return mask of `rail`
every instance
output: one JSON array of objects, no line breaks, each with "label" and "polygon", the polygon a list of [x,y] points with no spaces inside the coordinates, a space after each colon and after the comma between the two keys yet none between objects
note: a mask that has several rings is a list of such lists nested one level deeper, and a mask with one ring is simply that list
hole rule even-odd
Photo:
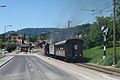
[{"label": "rail", "polygon": [[120,70],[118,69],[113,68],[109,68],[101,66],[93,65],[94,64],[90,64],[84,63],[86,64],[78,63],[74,63],[79,66],[80,66],[94,70],[108,74],[119,76],[120,76]]}]

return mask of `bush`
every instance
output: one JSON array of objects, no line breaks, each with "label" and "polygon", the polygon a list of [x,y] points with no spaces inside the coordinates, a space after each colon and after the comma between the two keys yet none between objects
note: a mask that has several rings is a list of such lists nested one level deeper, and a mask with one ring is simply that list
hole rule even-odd
[{"label": "bush", "polygon": [[12,43],[8,43],[6,47],[7,51],[10,52],[14,51],[16,49],[17,45],[18,44]]}]

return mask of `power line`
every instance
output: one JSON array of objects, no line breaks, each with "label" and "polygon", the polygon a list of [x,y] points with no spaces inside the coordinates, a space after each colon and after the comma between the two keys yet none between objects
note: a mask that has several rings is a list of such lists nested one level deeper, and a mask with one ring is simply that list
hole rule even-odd
[{"label": "power line", "polygon": [[[97,9],[80,9],[84,11],[88,11],[95,12],[97,15],[97,13],[101,14],[103,12],[111,12],[113,10],[109,9],[110,7],[113,8],[111,6],[113,5],[111,4],[108,5],[109,2],[106,2],[103,6],[105,5],[105,7],[100,8],[100,7]],[[107,6],[106,7],[106,5],[107,5]]]},{"label": "power line", "polygon": [[[80,22],[86,21],[85,20],[90,19],[94,15],[102,14],[103,12],[112,12],[113,11],[113,9],[109,9],[112,8],[112,4],[107,4],[110,3],[110,1],[109,2],[108,1],[105,4],[103,4],[104,7],[101,8],[99,7],[98,9],[81,9],[82,11],[90,11],[90,12],[93,12],[87,17],[82,20],[80,20]],[[104,5],[105,5],[105,6]]]},{"label": "power line", "polygon": [[102,10],[107,10],[105,9],[109,10],[107,9],[111,7],[112,8],[111,6],[113,5],[111,4],[109,5],[105,6],[107,7],[102,8]]}]

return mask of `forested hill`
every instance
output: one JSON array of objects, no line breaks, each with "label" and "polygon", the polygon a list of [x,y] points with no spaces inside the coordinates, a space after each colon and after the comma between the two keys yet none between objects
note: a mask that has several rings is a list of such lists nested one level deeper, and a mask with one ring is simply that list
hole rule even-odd
[{"label": "forested hill", "polygon": [[[49,34],[47,33],[61,32],[60,34],[62,35],[62,33],[64,38],[65,35],[63,33],[67,33],[67,35],[76,34],[82,33],[83,32],[88,33],[89,31],[90,24],[86,24],[82,25],[79,25],[69,28],[69,31],[68,28],[26,28],[16,31],[9,31],[6,33],[4,34],[6,35],[17,32],[18,33],[24,35],[25,34],[27,36],[36,36],[37,35],[38,36],[42,34],[47,34],[45,33]],[[71,31],[72,31],[72,32],[71,33]],[[57,36],[58,36],[58,35],[57,34]],[[59,34],[59,36],[60,36],[60,35]]]},{"label": "forested hill", "polygon": [[57,31],[61,29],[58,28],[25,28],[17,31],[18,33],[23,35],[24,34],[28,36],[34,36],[39,35],[43,33],[47,33]]}]

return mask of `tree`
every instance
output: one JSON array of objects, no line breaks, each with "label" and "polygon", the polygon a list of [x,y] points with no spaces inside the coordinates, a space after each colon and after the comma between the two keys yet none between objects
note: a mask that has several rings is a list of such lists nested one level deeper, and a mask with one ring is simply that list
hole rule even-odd
[{"label": "tree", "polygon": [[37,37],[30,37],[29,40],[31,42],[36,42],[37,41]]},{"label": "tree", "polygon": [[116,17],[120,24],[120,0],[116,0],[116,16],[118,17]]},{"label": "tree", "polygon": [[5,34],[1,34],[3,35],[0,35],[0,38],[2,42],[5,42]]},{"label": "tree", "polygon": [[52,33],[49,32],[47,33],[41,33],[40,35],[40,39],[43,40],[47,40],[49,35]]},{"label": "tree", "polygon": [[2,40],[0,38],[0,47],[1,49],[4,48],[4,44]]},{"label": "tree", "polygon": [[88,44],[88,46],[89,48],[102,45],[103,41],[103,35],[101,30],[101,26],[106,25],[109,27],[109,32],[107,38],[108,41],[112,41],[112,35],[111,37],[112,31],[112,17],[110,16],[111,17],[106,17],[100,16],[102,17],[98,16],[100,17],[96,17],[96,23],[95,21],[92,25],[91,23],[89,34],[88,34],[86,39]]},{"label": "tree", "polygon": [[120,41],[120,0],[116,0],[116,35],[117,41]]},{"label": "tree", "polygon": [[11,52],[15,50],[17,46],[17,44],[13,43],[7,43],[6,48],[8,52]]}]

